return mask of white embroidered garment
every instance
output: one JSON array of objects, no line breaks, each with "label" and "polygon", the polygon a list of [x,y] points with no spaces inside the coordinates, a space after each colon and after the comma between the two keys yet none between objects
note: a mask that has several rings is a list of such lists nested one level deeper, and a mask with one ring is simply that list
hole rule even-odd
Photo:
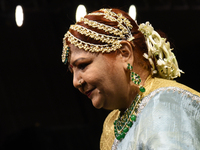
[{"label": "white embroidered garment", "polygon": [[156,90],[151,93],[147,96],[143,98],[140,107],[138,116],[136,121],[130,129],[125,137],[122,141],[115,140],[112,149],[121,150],[183,150],[195,150],[200,149],[200,97],[180,88],[174,87],[164,87]]}]

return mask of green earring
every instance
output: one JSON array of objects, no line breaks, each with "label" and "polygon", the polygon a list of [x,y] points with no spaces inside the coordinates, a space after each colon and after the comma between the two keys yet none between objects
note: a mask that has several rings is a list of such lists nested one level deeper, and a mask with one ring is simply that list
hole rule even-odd
[{"label": "green earring", "polygon": [[63,51],[63,60],[64,58],[63,63],[66,64],[67,64],[68,60],[69,53],[70,47],[68,45],[66,50],[65,48]]},{"label": "green earring", "polygon": [[132,71],[133,68],[128,62],[127,69],[131,71],[130,72],[131,81],[135,84],[139,86],[139,90],[142,92],[145,92],[145,88],[144,87],[140,85],[141,81],[141,79],[139,75]]}]

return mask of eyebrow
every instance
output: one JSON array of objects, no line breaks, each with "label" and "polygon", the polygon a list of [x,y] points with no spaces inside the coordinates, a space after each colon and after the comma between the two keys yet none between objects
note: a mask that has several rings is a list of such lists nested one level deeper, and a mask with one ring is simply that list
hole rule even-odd
[{"label": "eyebrow", "polygon": [[74,66],[76,66],[76,63],[80,60],[87,59],[85,58],[79,58],[75,60],[72,64]]}]

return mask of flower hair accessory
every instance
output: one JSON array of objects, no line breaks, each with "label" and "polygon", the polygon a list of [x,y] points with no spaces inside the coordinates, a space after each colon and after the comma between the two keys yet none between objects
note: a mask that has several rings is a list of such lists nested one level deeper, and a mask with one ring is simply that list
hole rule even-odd
[{"label": "flower hair accessory", "polygon": [[[143,57],[144,56],[147,60],[148,59],[152,67],[152,74],[157,74],[157,76],[162,78],[169,79],[173,79],[179,77],[180,77],[181,73],[185,73],[183,71],[179,69],[177,61],[175,56],[173,52],[170,52],[174,49],[170,49],[170,43],[168,42],[166,42],[166,38],[162,38],[154,29],[149,22],[144,23],[146,24],[143,23],[139,25],[139,31],[141,31],[145,37],[146,42],[148,49],[148,54],[144,53]],[[155,65],[154,63],[155,61]]]}]

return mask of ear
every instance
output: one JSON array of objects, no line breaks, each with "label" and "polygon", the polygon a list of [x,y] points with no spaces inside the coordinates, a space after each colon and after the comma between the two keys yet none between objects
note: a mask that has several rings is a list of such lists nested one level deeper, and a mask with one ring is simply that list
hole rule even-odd
[{"label": "ear", "polygon": [[120,42],[122,46],[119,50],[120,54],[122,58],[123,62],[125,62],[127,66],[127,62],[128,63],[133,64],[134,59],[133,54],[133,49],[134,45],[128,41],[123,40],[123,41]]}]

